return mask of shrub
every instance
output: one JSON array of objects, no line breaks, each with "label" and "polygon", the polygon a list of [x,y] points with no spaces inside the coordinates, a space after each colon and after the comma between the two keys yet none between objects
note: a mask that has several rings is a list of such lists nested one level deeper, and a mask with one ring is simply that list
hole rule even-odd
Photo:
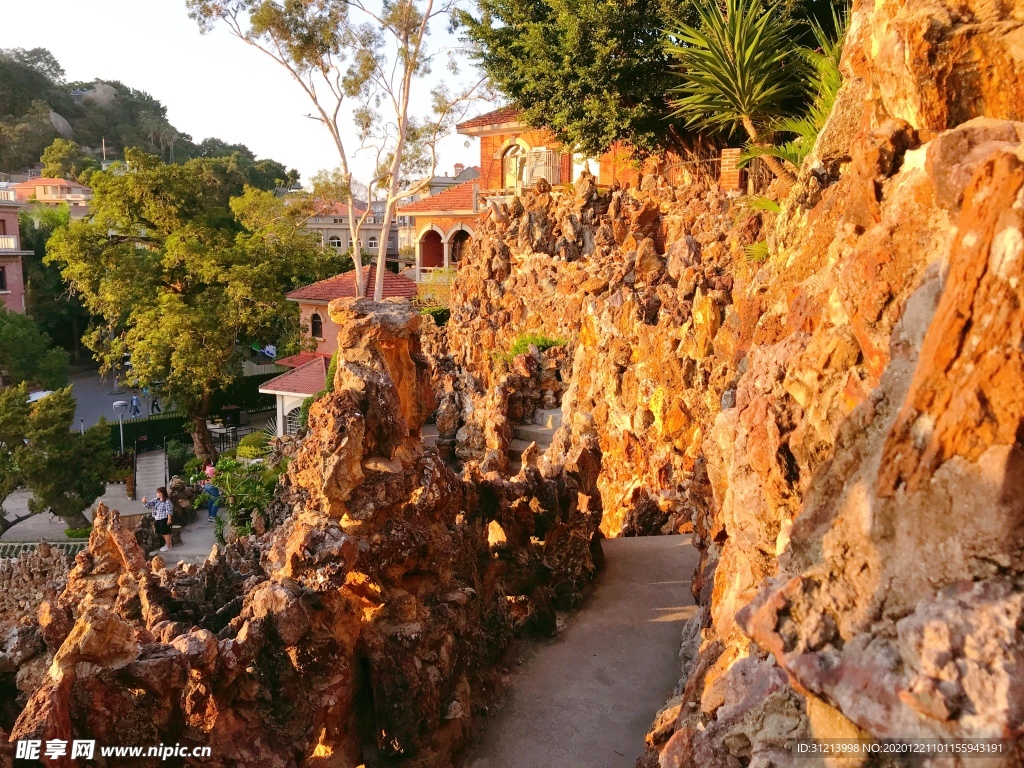
[{"label": "shrub", "polygon": [[506,353],[495,352],[492,356],[501,365],[508,366],[515,357],[529,351],[530,346],[535,346],[541,353],[552,348],[564,346],[568,343],[566,339],[549,337],[541,333],[528,333],[518,336]]},{"label": "shrub", "polygon": [[240,445],[236,452],[236,456],[241,459],[252,460],[259,459],[267,455],[270,451],[266,448],[262,448],[254,446],[244,446]]},{"label": "shrub", "polygon": [[71,527],[65,528],[64,533],[69,539],[88,539],[92,530],[91,526],[87,527],[79,528],[73,528]]},{"label": "shrub", "polygon": [[447,306],[433,305],[428,305],[420,307],[420,313],[432,317],[436,325],[440,327],[445,325],[450,318],[450,310]]},{"label": "shrub", "polygon": [[190,457],[194,457],[193,445],[177,439],[168,441],[166,448],[166,452],[169,459],[176,462],[180,462],[183,464],[188,461]]}]

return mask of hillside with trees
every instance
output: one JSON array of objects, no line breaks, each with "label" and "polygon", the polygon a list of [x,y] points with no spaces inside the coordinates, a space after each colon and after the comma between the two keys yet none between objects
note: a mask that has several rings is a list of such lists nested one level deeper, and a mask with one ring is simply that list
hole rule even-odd
[{"label": "hillside with trees", "polygon": [[0,50],[0,173],[15,173],[42,160],[49,170],[76,178],[98,167],[105,142],[107,160],[123,159],[125,148],[136,148],[174,164],[197,158],[230,158],[250,176],[249,183],[263,189],[295,185],[298,173],[271,159],[259,160],[247,146],[211,137],[199,142],[169,123],[166,106],[149,94],[118,81],[67,82],[63,68],[50,51],[42,48]]}]

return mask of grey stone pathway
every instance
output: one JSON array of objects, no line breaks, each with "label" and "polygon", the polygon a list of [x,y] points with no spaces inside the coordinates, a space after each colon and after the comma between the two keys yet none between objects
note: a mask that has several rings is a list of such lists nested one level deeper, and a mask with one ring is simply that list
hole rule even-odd
[{"label": "grey stone pathway", "polygon": [[680,673],[678,654],[684,621],[695,614],[689,583],[699,556],[685,535],[605,540],[607,567],[581,612],[571,616],[563,633],[535,648],[508,682],[508,699],[483,727],[480,740],[464,765],[474,768],[632,768],[644,749],[644,737],[655,715],[671,695]]}]

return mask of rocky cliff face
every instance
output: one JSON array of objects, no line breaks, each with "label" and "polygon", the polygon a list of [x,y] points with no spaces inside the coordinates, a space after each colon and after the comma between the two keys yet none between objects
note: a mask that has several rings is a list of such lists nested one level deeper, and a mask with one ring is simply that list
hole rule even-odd
[{"label": "rocky cliff face", "polygon": [[[1024,593],[1022,347],[1024,328],[1024,193],[1021,182],[1024,130],[1024,8],[1014,2],[856,3],[843,64],[847,82],[813,155],[792,190],[774,190],[784,206],[778,215],[756,213],[712,190],[673,190],[651,177],[638,188],[598,194],[585,178],[572,192],[540,187],[487,216],[469,261],[460,270],[447,338],[449,359],[463,378],[451,387],[467,442],[484,433],[484,462],[499,470],[511,417],[496,389],[522,390],[522,370],[507,374],[491,357],[527,331],[565,339],[572,363],[563,369],[565,425],[546,456],[557,456],[584,429],[601,443],[602,527],[611,534],[692,529],[703,559],[693,585],[702,609],[683,640],[680,688],[652,727],[643,765],[789,765],[791,741],[814,736],[898,738],[1020,737],[1024,726],[1021,602]],[[766,237],[772,255],[763,263],[747,261],[744,247]],[[1005,753],[996,763],[1014,765],[1020,757]]]},{"label": "rocky cliff face", "polygon": [[[557,470],[529,468],[517,481],[457,475],[421,443],[420,428],[433,407],[428,368],[420,349],[419,316],[408,304],[344,300],[331,305],[332,317],[343,329],[334,391],[310,409],[310,432],[288,470],[283,491],[291,511],[274,530],[215,550],[203,565],[167,568],[158,557],[149,563],[117,514],[100,506],[88,550],[80,553],[63,589],[21,619],[4,657],[19,665],[16,722],[0,722],[13,739],[96,739],[99,744],[175,743],[211,746],[214,766],[445,766],[462,745],[493,681],[495,667],[513,634],[554,633],[554,609],[578,607],[580,591],[600,563],[600,501],[594,485],[601,459],[595,445],[580,445]],[[492,523],[506,532],[500,545],[487,542]]]}]

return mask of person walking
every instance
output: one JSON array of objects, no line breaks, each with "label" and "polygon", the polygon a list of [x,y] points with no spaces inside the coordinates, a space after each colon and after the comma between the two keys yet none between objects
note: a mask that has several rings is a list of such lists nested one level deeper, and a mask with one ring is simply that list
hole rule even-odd
[{"label": "person walking", "polygon": [[208,481],[212,481],[216,473],[216,470],[211,460],[207,458],[208,459],[204,459],[202,470],[206,477]]},{"label": "person walking", "polygon": [[152,397],[150,409],[150,415],[162,413],[162,408],[158,396],[154,393]]},{"label": "person walking", "polygon": [[140,400],[138,390],[134,390],[131,398],[129,414],[133,418],[141,415]]},{"label": "person walking", "polygon": [[159,551],[167,552],[172,546],[173,505],[167,494],[167,489],[162,486],[156,489],[157,499],[150,501],[144,496],[142,500],[143,505],[150,509],[155,522],[156,532],[163,537],[165,544]]},{"label": "person walking", "polygon": [[215,522],[218,514],[219,506],[219,498],[221,494],[218,488],[209,480],[203,486],[203,490],[210,498],[208,502],[208,522]]}]

